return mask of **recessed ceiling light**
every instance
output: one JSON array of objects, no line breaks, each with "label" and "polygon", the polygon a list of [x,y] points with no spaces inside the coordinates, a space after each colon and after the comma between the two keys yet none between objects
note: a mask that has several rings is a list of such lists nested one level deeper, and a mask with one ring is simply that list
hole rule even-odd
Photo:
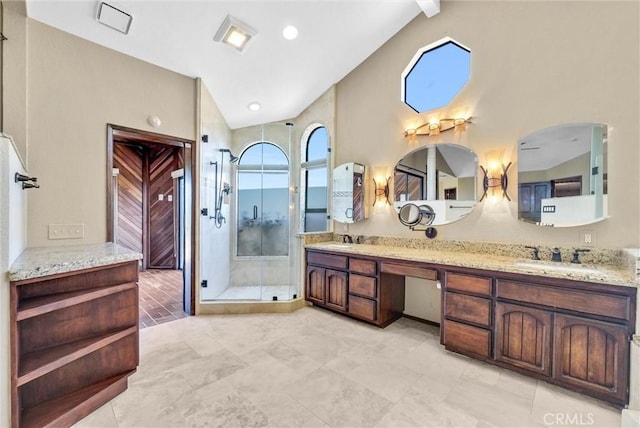
[{"label": "recessed ceiling light", "polygon": [[128,34],[132,20],[132,16],[125,12],[106,3],[101,2],[98,10],[97,19],[100,23],[123,33]]},{"label": "recessed ceiling light", "polygon": [[284,28],[282,33],[284,38],[288,40],[292,40],[296,38],[298,35],[298,30],[295,26],[291,25],[289,25]]},{"label": "recessed ceiling light", "polygon": [[252,102],[248,105],[248,109],[251,111],[259,111],[261,107],[261,105],[257,102]]},{"label": "recessed ceiling light", "polygon": [[257,34],[257,31],[248,25],[229,15],[227,15],[214,37],[214,41],[225,43],[241,52],[245,49],[250,40]]}]

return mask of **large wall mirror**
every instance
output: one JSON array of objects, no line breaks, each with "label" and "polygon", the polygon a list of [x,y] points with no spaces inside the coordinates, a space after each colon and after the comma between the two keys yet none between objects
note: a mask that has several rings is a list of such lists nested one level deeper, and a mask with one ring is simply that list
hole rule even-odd
[{"label": "large wall mirror", "polygon": [[466,216],[475,206],[477,198],[476,192],[477,156],[467,148],[451,144],[440,144],[422,147],[407,154],[396,165],[394,171],[394,206],[398,212],[405,205],[410,203],[419,206],[429,206],[433,211],[433,221],[429,224],[434,225],[446,224]]},{"label": "large wall mirror", "polygon": [[543,226],[568,227],[588,224],[607,218],[607,126],[602,124],[569,124],[551,127],[533,133],[518,141],[518,219]]}]

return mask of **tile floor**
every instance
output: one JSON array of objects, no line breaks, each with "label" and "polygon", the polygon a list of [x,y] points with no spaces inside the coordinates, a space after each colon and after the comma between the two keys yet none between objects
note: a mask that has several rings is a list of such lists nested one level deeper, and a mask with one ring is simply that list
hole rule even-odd
[{"label": "tile floor", "polygon": [[183,311],[183,282],[181,270],[156,269],[149,269],[139,273],[139,312],[140,328],[143,328],[183,318],[188,316]]},{"label": "tile floor", "polygon": [[81,427],[462,427],[528,427],[559,426],[620,427],[620,411],[587,397],[446,351],[439,344],[438,329],[403,318],[383,330],[317,308],[307,307],[290,314],[227,315],[190,317],[144,329],[140,333],[141,360],[138,372],[130,378],[129,389],[77,424]]}]

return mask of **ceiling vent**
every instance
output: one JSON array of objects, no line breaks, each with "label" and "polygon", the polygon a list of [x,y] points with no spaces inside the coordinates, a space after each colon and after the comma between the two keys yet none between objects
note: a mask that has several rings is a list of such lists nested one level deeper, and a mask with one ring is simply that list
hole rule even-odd
[{"label": "ceiling vent", "polygon": [[98,10],[97,19],[100,23],[128,35],[132,20],[132,15],[129,14],[115,7],[103,2],[101,2]]},{"label": "ceiling vent", "polygon": [[242,52],[257,33],[257,31],[248,25],[242,22],[230,15],[227,15],[214,37],[214,41],[224,43],[241,52]]}]

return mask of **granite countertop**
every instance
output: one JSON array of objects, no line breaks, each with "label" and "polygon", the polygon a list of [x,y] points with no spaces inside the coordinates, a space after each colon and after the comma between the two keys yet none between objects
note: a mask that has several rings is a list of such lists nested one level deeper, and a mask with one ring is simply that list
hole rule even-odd
[{"label": "granite countertop", "polygon": [[40,247],[28,248],[20,254],[10,268],[9,273],[9,281],[17,281],[90,268],[141,259],[143,255],[113,243],[103,243],[101,244],[93,244],[69,246]]},{"label": "granite countertop", "polygon": [[305,245],[309,249],[317,249],[343,253],[432,263],[445,265],[542,276],[575,280],[635,287],[640,287],[640,282],[636,278],[634,272],[619,266],[598,266],[586,264],[557,263],[551,262],[527,260],[523,258],[505,256],[488,253],[479,253],[422,249],[383,245],[359,244],[347,244],[336,242],[324,242]]}]

